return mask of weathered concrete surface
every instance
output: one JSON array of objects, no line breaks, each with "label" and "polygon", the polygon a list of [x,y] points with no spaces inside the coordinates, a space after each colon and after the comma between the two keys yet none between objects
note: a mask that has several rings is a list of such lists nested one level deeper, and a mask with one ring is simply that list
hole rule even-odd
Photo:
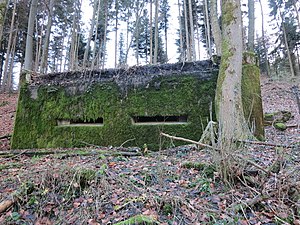
[{"label": "weathered concrete surface", "polygon": [[[119,146],[126,142],[126,146],[142,146],[146,143],[149,149],[155,150],[161,147],[183,144],[182,142],[173,142],[158,136],[161,131],[174,135],[192,139],[199,140],[209,118],[209,105],[214,99],[218,70],[218,66],[213,64],[209,59],[205,61],[180,63],[151,66],[137,66],[126,69],[113,69],[71,72],[33,76],[29,84],[23,80],[21,88],[12,143],[12,148],[78,147],[88,144],[103,146]],[[134,117],[155,118],[171,118],[175,121],[167,121],[167,123],[152,121],[153,124],[146,123],[134,124]],[[182,117],[186,118],[185,123],[180,121]]]}]

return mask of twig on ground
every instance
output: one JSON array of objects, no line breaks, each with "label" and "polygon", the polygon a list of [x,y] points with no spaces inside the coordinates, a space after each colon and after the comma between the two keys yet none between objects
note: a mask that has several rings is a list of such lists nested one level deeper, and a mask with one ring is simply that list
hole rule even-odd
[{"label": "twig on ground", "polygon": [[7,135],[0,136],[0,140],[5,139],[10,139],[12,135],[10,134],[5,134]]},{"label": "twig on ground", "polygon": [[268,174],[273,174],[273,173],[264,168],[252,161],[243,157],[242,155],[236,154],[234,155],[240,158],[240,159],[245,161],[249,163],[258,169]]},{"label": "twig on ground", "polygon": [[135,138],[131,138],[133,139],[129,139],[124,142],[119,146],[122,147],[123,147],[123,145],[131,141],[135,140]]},{"label": "twig on ground", "polygon": [[250,144],[262,145],[276,147],[283,147],[288,148],[292,147],[291,145],[279,144],[273,143],[269,143],[257,141],[245,140],[238,140],[238,142],[240,142]]},{"label": "twig on ground", "polygon": [[3,213],[4,212],[13,205],[13,204],[17,201],[13,198],[9,200],[5,200],[0,203],[0,213]]},{"label": "twig on ground", "polygon": [[171,139],[176,140],[187,142],[198,145],[199,146],[208,148],[219,151],[220,150],[216,148],[209,145],[205,144],[199,142],[184,138],[180,137],[172,136],[168,134],[161,132],[160,135]]}]

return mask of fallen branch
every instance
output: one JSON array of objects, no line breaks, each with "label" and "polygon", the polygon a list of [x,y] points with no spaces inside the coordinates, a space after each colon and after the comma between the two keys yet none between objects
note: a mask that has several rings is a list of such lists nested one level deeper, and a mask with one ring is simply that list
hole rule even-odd
[{"label": "fallen branch", "polygon": [[4,212],[13,205],[16,201],[15,199],[10,199],[12,200],[4,200],[4,201],[0,203],[0,213],[3,213]]},{"label": "fallen branch", "polygon": [[206,144],[204,144],[200,142],[195,141],[188,139],[180,137],[172,136],[168,134],[161,132],[160,135],[171,139],[176,140],[182,141],[190,143],[195,144],[199,146],[208,148],[219,151],[219,149]]},{"label": "fallen branch", "polygon": [[248,159],[246,159],[241,155],[236,154],[234,155],[240,158],[240,159],[245,161],[252,165],[258,169],[268,174],[273,174],[273,173],[262,167],[256,163]]},{"label": "fallen branch", "polygon": [[11,134],[7,134],[7,135],[0,136],[0,140],[5,139],[10,139],[12,135]]},{"label": "fallen branch", "polygon": [[241,210],[242,210],[243,206],[244,205],[245,205],[250,208],[257,204],[258,203],[263,201],[269,198],[266,196],[264,196],[260,194],[255,197],[246,201],[242,201],[241,203],[237,203],[233,204],[234,205],[229,208],[231,209],[235,212],[237,212]]},{"label": "fallen branch", "polygon": [[283,147],[287,148],[292,147],[291,145],[277,144],[273,143],[269,143],[257,141],[245,140],[238,140],[238,142],[246,143],[251,144],[262,145],[266,146],[279,147]]}]

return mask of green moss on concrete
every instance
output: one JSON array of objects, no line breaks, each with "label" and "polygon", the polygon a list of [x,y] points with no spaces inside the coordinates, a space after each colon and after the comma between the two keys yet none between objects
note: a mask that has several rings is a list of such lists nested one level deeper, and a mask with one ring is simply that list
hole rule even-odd
[{"label": "green moss on concrete", "polygon": [[247,122],[248,122],[250,128],[254,128],[254,136],[260,140],[264,140],[264,125],[263,114],[261,94],[260,83],[260,71],[258,67],[254,64],[243,64],[242,89],[242,97],[244,114]]},{"label": "green moss on concrete", "polygon": [[[201,81],[196,76],[187,76],[161,77],[154,79],[148,88],[132,89],[128,91],[127,96],[121,96],[118,86],[114,83],[103,83],[94,85],[89,91],[81,94],[71,95],[63,87],[55,87],[41,86],[38,90],[38,97],[35,99],[31,98],[31,94],[29,89],[26,84],[21,87],[14,132],[12,140],[12,148],[18,149],[27,148],[72,147],[80,147],[86,145],[86,143],[103,146],[113,145],[114,146],[119,146],[127,140],[132,139],[127,145],[141,147],[146,143],[151,151],[158,149],[161,143],[163,148],[171,145],[171,141],[160,137],[159,134],[162,131],[173,135],[185,137],[191,139],[198,140],[202,133],[202,123],[204,128],[209,114],[209,104],[213,99],[215,87],[216,79]],[[188,124],[174,125],[133,125],[131,116],[155,116],[157,115],[170,115],[175,116],[184,115],[188,115]],[[100,117],[104,117],[104,125],[100,127],[75,126],[57,126],[57,119],[70,119],[74,120],[78,119],[87,121],[96,119]],[[160,87],[158,91],[154,86],[154,82],[160,82]],[[175,140],[174,144],[179,145],[184,143]]]}]

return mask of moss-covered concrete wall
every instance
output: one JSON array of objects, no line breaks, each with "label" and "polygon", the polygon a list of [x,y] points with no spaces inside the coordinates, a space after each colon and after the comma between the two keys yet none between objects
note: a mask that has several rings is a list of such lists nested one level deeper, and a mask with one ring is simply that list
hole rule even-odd
[{"label": "moss-covered concrete wall", "polygon": [[[14,132],[12,140],[12,149],[34,148],[67,147],[80,147],[89,144],[103,146],[119,146],[126,142],[125,146],[137,146],[141,147],[145,144],[152,150],[156,150],[162,147],[184,144],[183,142],[173,141],[160,137],[159,133],[162,132],[195,140],[199,140],[209,118],[209,105],[214,99],[218,69],[211,61],[200,61],[200,62],[168,64],[155,66],[132,67],[128,69],[76,72],[50,74],[32,78],[32,82],[27,83],[22,79]],[[136,116],[187,116],[187,123],[163,124],[134,124],[132,118]],[[59,126],[58,121],[68,120],[89,122],[103,117],[103,126],[88,124],[81,126]]]},{"label": "moss-covered concrete wall", "polygon": [[[127,70],[112,70],[77,72],[61,74],[52,74],[35,78],[30,85],[22,82],[12,143],[12,148],[78,147],[90,144],[104,146],[110,145],[119,146],[128,140],[127,146],[142,146],[146,143],[150,149],[158,149],[160,144],[164,147],[171,146],[170,140],[160,138],[158,133],[163,132],[196,140],[200,138],[203,129],[206,125],[209,113],[209,104],[214,98],[214,93],[218,69],[209,60],[195,63],[182,63],[148,67],[134,67]],[[131,121],[133,116],[158,116],[187,116],[187,123],[180,124],[136,125]],[[103,117],[103,126],[58,126],[57,121],[62,120],[86,121],[95,120],[99,117]],[[181,142],[175,142],[177,146]]]}]

